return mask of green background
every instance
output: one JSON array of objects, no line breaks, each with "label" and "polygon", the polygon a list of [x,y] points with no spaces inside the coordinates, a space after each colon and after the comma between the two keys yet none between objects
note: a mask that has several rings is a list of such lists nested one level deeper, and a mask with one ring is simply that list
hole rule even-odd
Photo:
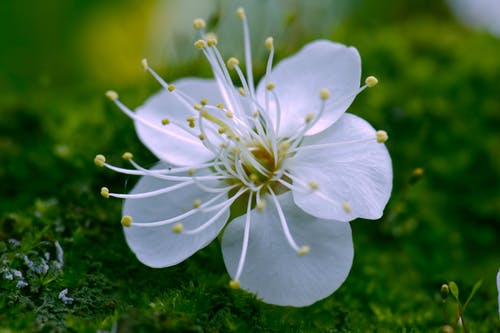
[{"label": "green background", "polygon": [[[32,1],[20,0],[0,4],[0,266],[0,332],[33,331],[95,332],[99,330],[126,332],[229,332],[233,331],[302,332],[439,332],[445,323],[439,291],[443,282],[456,281],[463,304],[477,280],[484,281],[465,310],[464,321],[470,332],[500,332],[495,277],[500,266],[500,135],[500,40],[486,32],[470,29],[457,21],[444,1],[379,0],[331,1],[188,1],[181,5],[179,1]],[[255,39],[255,75],[262,76],[266,60],[261,41],[268,35],[275,36],[277,60],[289,56],[310,40],[326,38],[356,47],[362,56],[364,76],[375,74],[381,83],[357,97],[349,111],[368,120],[372,125],[389,133],[388,147],[394,166],[394,191],[383,218],[378,221],[353,220],[352,224],[356,257],[350,274],[337,293],[307,308],[278,307],[261,303],[248,293],[228,289],[228,278],[217,241],[177,266],[156,270],[140,264],[125,244],[120,222],[120,200],[104,200],[98,193],[102,185],[127,191],[135,179],[94,167],[93,157],[103,152],[113,164],[126,165],[119,156],[129,150],[146,166],[155,162],[155,157],[138,141],[132,123],[103,96],[107,89],[117,90],[126,104],[134,108],[160,87],[141,70],[140,59],[148,56],[151,65],[170,80],[186,76],[210,77],[210,66],[192,46],[196,34],[191,28],[192,19],[203,15],[217,33],[224,55],[242,57],[241,30],[234,13],[235,2],[245,5]],[[49,252],[49,270],[41,275],[29,270],[23,255],[38,263]],[[3,277],[9,268],[20,270],[29,286],[16,289],[16,280]],[[55,240],[65,249],[63,269],[55,267]],[[60,291],[67,288],[73,304],[64,304],[58,297]],[[450,322],[454,319],[456,308],[451,298],[446,306]],[[413,175],[415,168],[423,168],[425,174],[417,180]]]}]

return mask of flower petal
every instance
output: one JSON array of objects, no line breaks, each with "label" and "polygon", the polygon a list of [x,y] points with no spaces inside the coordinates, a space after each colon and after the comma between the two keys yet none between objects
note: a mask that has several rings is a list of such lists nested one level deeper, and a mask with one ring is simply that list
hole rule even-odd
[{"label": "flower petal", "polygon": [[[353,256],[353,248],[350,225],[346,223],[318,219],[306,214],[293,203],[292,196],[290,192],[277,197],[286,217],[291,234],[299,245],[306,245],[310,247],[310,252],[300,257],[291,247],[284,236],[276,208],[269,202],[266,209],[262,212],[251,210],[251,225],[246,260],[240,280],[240,286],[244,289],[254,293],[265,302],[279,305],[306,306],[326,297],[333,293],[345,280],[352,264]],[[240,257],[245,219],[245,215],[233,220],[225,230],[222,241],[222,247],[225,264],[231,276],[235,275]]]},{"label": "flower petal", "polygon": [[[163,126],[166,131],[160,131],[135,120],[135,125],[137,133],[142,142],[160,159],[176,165],[188,166],[205,162],[213,158],[213,153],[204,146],[199,138],[186,132],[173,124],[166,125],[162,125],[162,120],[166,118],[187,126],[187,118],[193,115],[193,108],[189,107],[168,91],[162,90],[148,99],[143,105],[136,110],[138,116],[156,126]],[[192,98],[197,103],[204,98],[208,99],[210,103],[215,105],[223,100],[218,88],[217,84],[214,80],[194,79],[183,79],[175,82],[176,88]]]},{"label": "flower petal", "polygon": [[[211,242],[219,233],[222,229],[229,216],[229,212],[225,212],[210,226],[202,232],[192,235],[173,233],[172,224],[154,227],[141,227],[133,226],[124,228],[127,243],[131,249],[142,263],[151,267],[164,267],[174,265],[184,260]],[[198,199],[205,202],[215,195],[205,192],[195,185],[191,185],[178,190],[153,197],[138,199],[126,199],[123,206],[123,215],[130,215],[135,223],[148,223],[175,217],[193,208],[194,201]],[[130,193],[141,193],[155,190],[176,184],[176,182],[162,180],[149,176],[143,176]],[[194,229],[206,222],[219,211],[210,212],[198,212],[182,220],[185,229]],[[218,183],[214,181],[212,183],[203,183],[208,186],[214,186]],[[228,199],[223,196],[216,204]],[[155,169],[161,167],[161,163]]]},{"label": "flower petal", "polygon": [[[349,221],[359,217],[370,219],[377,219],[381,217],[392,190],[392,169],[391,160],[385,145],[376,141],[376,132],[365,120],[350,114],[344,114],[334,125],[319,134],[305,138],[300,151],[289,161],[289,169],[292,174],[306,184],[312,181],[318,185],[318,190],[294,190],[293,194],[296,204],[310,214],[322,218]],[[315,149],[307,149],[307,145],[332,144],[339,144],[327,148]],[[349,204],[343,208],[344,203]]]},{"label": "flower petal", "polygon": [[[339,118],[351,104],[359,88],[361,72],[361,62],[359,54],[355,48],[325,40],[319,40],[306,45],[296,54],[278,63],[271,73],[270,81],[276,84],[274,90],[278,98],[281,108],[281,121],[279,135],[284,136],[290,136],[303,126],[308,113],[317,114],[321,108],[320,90],[326,88],[330,90],[331,96],[322,117],[307,133],[307,135],[317,134],[327,128]],[[265,77],[259,84],[257,91],[257,97],[261,104],[265,106],[266,80]],[[269,114],[272,121],[276,121],[276,103],[270,103]]]}]

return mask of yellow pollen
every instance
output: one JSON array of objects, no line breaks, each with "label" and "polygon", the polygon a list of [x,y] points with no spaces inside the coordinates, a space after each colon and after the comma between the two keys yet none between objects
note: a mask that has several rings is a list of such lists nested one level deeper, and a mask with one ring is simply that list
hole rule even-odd
[{"label": "yellow pollen", "polygon": [[305,118],[305,122],[308,123],[310,123],[313,119],[314,117],[314,113],[308,113]]},{"label": "yellow pollen", "polygon": [[380,130],[376,132],[376,134],[377,142],[381,143],[385,143],[388,139],[388,135],[386,131]]},{"label": "yellow pollen", "polygon": [[128,160],[132,159],[133,158],[133,154],[129,152],[125,152],[122,156],[123,159]]},{"label": "yellow pollen", "polygon": [[300,256],[302,256],[310,252],[310,247],[308,246],[303,246],[298,249],[297,254]]},{"label": "yellow pollen", "polygon": [[218,41],[217,36],[213,33],[207,33],[206,35],[207,45],[210,46],[208,47],[217,45]]},{"label": "yellow pollen", "polygon": [[167,125],[170,124],[170,119],[168,118],[163,118],[161,122],[163,125]]},{"label": "yellow pollen", "polygon": [[266,206],[266,202],[263,200],[261,200],[256,203],[256,208],[258,212],[263,212],[263,210],[264,210]]},{"label": "yellow pollen", "polygon": [[200,29],[204,29],[206,25],[205,20],[201,19],[203,18],[198,18],[193,21],[193,27],[198,30]]},{"label": "yellow pollen", "polygon": [[232,289],[239,289],[240,287],[240,282],[237,280],[231,280],[229,283],[229,287]]},{"label": "yellow pollen", "polygon": [[215,106],[220,109],[224,109],[224,105],[225,104],[219,103]]},{"label": "yellow pollen", "polygon": [[203,40],[199,39],[201,40],[197,40],[194,44],[195,47],[199,49],[201,49],[207,46],[207,43]]},{"label": "yellow pollen", "polygon": [[169,92],[171,92],[175,90],[175,85],[171,84],[169,84],[167,88]]},{"label": "yellow pollen", "polygon": [[238,17],[242,20],[245,18],[245,12],[243,8],[241,7],[239,8],[238,8],[236,12]]},{"label": "yellow pollen", "polygon": [[230,70],[235,69],[233,68],[239,64],[239,60],[237,58],[233,57],[232,57],[228,59],[227,64],[227,65]]},{"label": "yellow pollen", "polygon": [[148,67],[148,62],[146,58],[142,59],[141,63],[145,71],[146,70],[147,70],[149,66]]},{"label": "yellow pollen", "polygon": [[326,88],[324,88],[320,90],[320,97],[322,100],[326,100],[330,98],[330,91]]},{"label": "yellow pollen", "polygon": [[103,167],[106,162],[106,159],[104,155],[100,154],[97,154],[94,160],[95,165],[101,167]]},{"label": "yellow pollen", "polygon": [[268,50],[271,50],[273,47],[273,37],[267,37],[265,41],[265,45]]},{"label": "yellow pollen", "polygon": [[318,183],[314,181],[309,181],[308,184],[311,190],[317,190],[319,187]]},{"label": "yellow pollen", "polygon": [[225,113],[226,117],[231,118],[233,118],[233,114],[229,111],[226,111]]},{"label": "yellow pollen", "polygon": [[275,83],[270,82],[270,83],[267,84],[266,87],[267,90],[273,90],[275,87]]},{"label": "yellow pollen", "polygon": [[226,129],[222,127],[221,126],[218,130],[219,135],[220,134],[224,134],[226,131]]},{"label": "yellow pollen", "polygon": [[369,88],[373,87],[378,84],[378,79],[374,76],[368,76],[365,81],[365,83]]},{"label": "yellow pollen", "polygon": [[342,202],[342,206],[343,210],[347,213],[350,213],[351,211],[351,207],[349,203],[348,202],[344,202],[343,204]]},{"label": "yellow pollen", "polygon": [[105,198],[109,198],[109,189],[106,187],[102,187],[101,189],[101,193],[100,191],[101,196]]},{"label": "yellow pollen", "polygon": [[105,95],[107,98],[113,101],[117,100],[119,96],[115,91],[111,90],[110,90],[106,92]]},{"label": "yellow pollen", "polygon": [[125,227],[130,227],[132,222],[132,217],[128,215],[124,215],[126,216],[123,216],[121,220],[121,224]]},{"label": "yellow pollen", "polygon": [[186,119],[189,123],[196,121],[195,120],[197,119],[193,116],[189,117]]},{"label": "yellow pollen", "polygon": [[202,106],[200,104],[197,104],[193,105],[194,109],[198,111],[201,111],[202,110]]},{"label": "yellow pollen", "polygon": [[172,231],[175,233],[181,233],[183,230],[183,224],[181,223],[176,223],[176,224],[172,226]]},{"label": "yellow pollen", "polygon": [[204,135],[206,134],[200,133],[198,136],[201,141],[205,140],[206,136]]},{"label": "yellow pollen", "polygon": [[196,199],[193,203],[193,208],[195,208],[195,209],[200,207],[201,203],[202,203],[200,199]]},{"label": "yellow pollen", "polygon": [[241,96],[246,96],[247,94],[245,90],[244,90],[241,86],[238,90]]},{"label": "yellow pollen", "polygon": [[203,98],[202,100],[201,98],[200,104],[204,106],[208,104],[208,99],[207,98]]},{"label": "yellow pollen", "polygon": [[188,170],[188,173],[191,177],[192,176],[195,174],[196,169],[192,168]]}]

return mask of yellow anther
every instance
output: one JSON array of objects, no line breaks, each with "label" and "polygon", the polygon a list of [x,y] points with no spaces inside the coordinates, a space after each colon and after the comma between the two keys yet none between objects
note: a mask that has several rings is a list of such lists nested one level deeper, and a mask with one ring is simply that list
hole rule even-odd
[{"label": "yellow anther", "polygon": [[195,173],[196,169],[192,168],[191,167],[188,171],[188,175],[191,176],[193,176]]},{"label": "yellow anther", "polygon": [[266,84],[266,89],[269,90],[273,90],[275,87],[275,83],[269,82],[271,83]]},{"label": "yellow anther", "polygon": [[232,153],[234,154],[238,154],[242,151],[237,147],[232,147],[231,150]]},{"label": "yellow anther", "polygon": [[256,182],[259,180],[258,176],[254,174],[250,174],[250,175],[249,177],[251,181]]},{"label": "yellow anther", "polygon": [[290,146],[289,142],[287,141],[283,141],[285,142],[281,142],[280,147],[284,152],[287,152]]},{"label": "yellow anther", "polygon": [[208,103],[208,99],[206,98],[204,98],[200,100],[200,104],[203,106],[207,105]]},{"label": "yellow anther", "polygon": [[245,12],[243,8],[241,7],[239,8],[238,8],[236,12],[238,17],[242,20],[245,18]]},{"label": "yellow anther", "polygon": [[228,59],[227,64],[227,65],[230,70],[235,69],[233,68],[239,64],[239,60],[237,58],[233,57],[232,57]]},{"label": "yellow anther", "polygon": [[163,125],[167,125],[170,124],[170,119],[168,118],[163,118],[161,121],[161,122]]},{"label": "yellow anther", "polygon": [[193,203],[193,208],[199,208],[202,202],[200,199],[196,199]]},{"label": "yellow anther", "polygon": [[175,233],[181,233],[183,230],[183,224],[181,223],[176,223],[176,224],[172,226],[172,231]]},{"label": "yellow anther", "polygon": [[376,132],[376,134],[377,142],[381,143],[385,143],[388,139],[388,135],[386,131],[380,130]]},{"label": "yellow anther", "polygon": [[314,113],[308,113],[305,118],[305,122],[308,123],[310,123],[314,118]]},{"label": "yellow anther", "polygon": [[207,45],[210,46],[208,47],[217,45],[218,41],[217,36],[213,33],[207,33],[205,37],[206,37]]},{"label": "yellow anther", "polygon": [[193,21],[193,27],[198,30],[200,29],[204,29],[206,25],[205,20],[201,18],[198,18]]},{"label": "yellow anther", "polygon": [[228,147],[226,143],[222,143],[219,145],[222,149],[226,149]]},{"label": "yellow anther", "polygon": [[218,129],[218,133],[220,134],[224,134],[226,131],[227,130],[223,127],[221,127]]},{"label": "yellow anther", "polygon": [[141,63],[145,71],[146,70],[149,68],[147,59],[145,58],[143,59],[142,59]]},{"label": "yellow anther", "polygon": [[224,109],[224,105],[225,104],[219,103],[215,106],[220,109]]},{"label": "yellow anther", "polygon": [[331,96],[329,89],[325,88],[324,88],[320,90],[320,98],[323,100],[328,100],[326,99],[330,98],[330,94]]},{"label": "yellow anther", "polygon": [[175,85],[173,84],[169,84],[167,88],[169,92],[171,92],[175,90]]},{"label": "yellow anther", "polygon": [[193,105],[194,109],[198,111],[201,111],[202,109],[202,105],[198,104],[194,104],[196,105]]},{"label": "yellow anther", "polygon": [[122,156],[123,159],[128,160],[132,159],[133,158],[133,154],[129,152],[125,152]]},{"label": "yellow anther", "polygon": [[300,256],[302,256],[310,252],[310,247],[308,246],[302,246],[298,249],[297,254]]},{"label": "yellow anther", "polygon": [[413,176],[416,177],[422,177],[424,173],[424,169],[420,167],[413,169]]},{"label": "yellow anther", "polygon": [[101,167],[106,163],[106,159],[104,155],[100,154],[97,154],[94,160],[95,165]]},{"label": "yellow anther", "polygon": [[238,90],[241,96],[246,96],[247,94],[245,90],[245,88],[244,90],[241,86]]},{"label": "yellow anther", "polygon": [[256,111],[252,113],[252,117],[257,118],[259,116],[259,112],[257,111]]},{"label": "yellow anther", "polygon": [[105,93],[105,95],[106,97],[113,101],[117,100],[119,96],[115,91],[111,90],[110,90]]},{"label": "yellow anther", "polygon": [[206,136],[204,135],[206,134],[200,133],[198,136],[201,141],[205,140]]},{"label": "yellow anther", "polygon": [[100,192],[101,196],[105,198],[109,198],[109,189],[106,187],[102,187]]},{"label": "yellow anther", "polygon": [[226,111],[225,114],[225,116],[229,118],[233,118],[233,113],[229,111]]},{"label": "yellow anther", "polygon": [[125,227],[130,227],[133,219],[132,218],[132,217],[128,215],[124,215],[126,216],[123,216],[121,220],[121,224]]},{"label": "yellow anther", "polygon": [[273,37],[267,37],[265,41],[265,45],[268,50],[271,50],[273,47]]},{"label": "yellow anther", "polygon": [[239,289],[240,287],[240,282],[237,280],[231,280],[229,283],[229,287],[232,289]]},{"label": "yellow anther", "polygon": [[266,202],[263,200],[261,200],[256,203],[256,208],[258,212],[263,212],[266,206]]},{"label": "yellow anther", "polygon": [[309,181],[308,184],[311,190],[317,190],[319,187],[318,183],[314,181]]},{"label": "yellow anther", "polygon": [[378,79],[374,76],[368,76],[365,81],[365,83],[369,88],[373,87],[378,84]]},{"label": "yellow anther", "polygon": [[194,44],[195,47],[199,49],[205,48],[207,45],[206,41],[199,39],[201,40],[197,40]]},{"label": "yellow anther", "polygon": [[189,122],[193,122],[197,119],[193,116],[191,116],[185,119]]},{"label": "yellow anther", "polygon": [[347,213],[350,213],[351,211],[351,207],[349,203],[348,202],[344,202],[343,204],[342,202],[342,206],[343,210]]}]

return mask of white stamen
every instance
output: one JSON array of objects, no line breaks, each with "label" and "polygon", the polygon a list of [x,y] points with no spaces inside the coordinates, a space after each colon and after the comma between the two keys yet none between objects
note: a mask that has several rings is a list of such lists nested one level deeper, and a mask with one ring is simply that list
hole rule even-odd
[{"label": "white stamen", "polygon": [[238,265],[234,280],[238,281],[240,277],[243,270],[244,265],[246,258],[247,251],[249,238],[250,229],[251,215],[251,207],[253,196],[252,197],[252,192],[250,192],[247,208],[245,222],[245,226],[244,230],[242,248]]}]

